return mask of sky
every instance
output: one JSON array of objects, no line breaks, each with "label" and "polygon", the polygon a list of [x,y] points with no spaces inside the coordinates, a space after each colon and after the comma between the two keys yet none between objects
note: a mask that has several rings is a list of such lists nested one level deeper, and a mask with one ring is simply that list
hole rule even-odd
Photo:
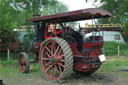
[{"label": "sky", "polygon": [[[97,2],[95,5],[92,1],[91,3],[91,0],[88,0],[87,4],[85,1],[87,0],[58,0],[65,4],[69,7],[69,11],[79,10],[82,9],[91,8],[95,8],[97,7],[95,6],[100,4],[100,2]],[[87,20],[85,21],[81,21],[80,24],[81,26],[85,26],[86,23],[91,24],[91,20]]]},{"label": "sky", "polygon": [[68,6],[70,11],[82,9],[89,8],[95,8],[95,6],[91,1],[92,0],[89,0],[89,2],[86,3],[85,1],[87,0],[58,0],[60,1],[67,5]]}]

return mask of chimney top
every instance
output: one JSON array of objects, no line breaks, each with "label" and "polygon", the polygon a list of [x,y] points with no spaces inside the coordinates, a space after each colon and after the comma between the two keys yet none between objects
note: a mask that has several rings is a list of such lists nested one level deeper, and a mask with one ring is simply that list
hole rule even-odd
[{"label": "chimney top", "polygon": [[38,14],[33,14],[33,17],[36,18],[40,17],[40,15]]}]

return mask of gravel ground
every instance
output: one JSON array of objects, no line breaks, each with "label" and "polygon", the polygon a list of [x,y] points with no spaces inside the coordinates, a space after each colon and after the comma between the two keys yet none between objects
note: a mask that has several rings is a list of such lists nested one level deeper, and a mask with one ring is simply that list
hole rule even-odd
[{"label": "gravel ground", "polygon": [[68,78],[60,83],[49,81],[46,80],[42,77],[37,77],[27,74],[28,75],[18,76],[8,76],[8,78],[3,78],[3,81],[5,85],[128,85],[128,78],[120,76],[116,77],[117,76],[112,74],[114,73],[96,73],[89,77],[82,76],[80,75],[76,75],[75,73],[71,73],[73,74]]}]

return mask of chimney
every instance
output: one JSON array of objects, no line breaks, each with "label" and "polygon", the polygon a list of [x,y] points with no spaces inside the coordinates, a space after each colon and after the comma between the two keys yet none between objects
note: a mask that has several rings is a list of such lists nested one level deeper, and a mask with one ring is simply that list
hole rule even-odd
[{"label": "chimney", "polygon": [[40,17],[40,15],[38,14],[34,14],[33,17],[36,18]]}]

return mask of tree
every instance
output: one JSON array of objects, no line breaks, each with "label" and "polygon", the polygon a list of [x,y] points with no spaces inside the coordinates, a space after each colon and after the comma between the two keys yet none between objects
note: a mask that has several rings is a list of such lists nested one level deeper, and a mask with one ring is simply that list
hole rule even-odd
[{"label": "tree", "polygon": [[[45,11],[41,14],[45,15],[53,14],[67,12],[68,11],[68,7],[64,4],[61,2],[57,2],[53,5],[48,4],[47,7],[46,7],[42,10]],[[47,14],[45,14],[45,13],[46,13]]]},{"label": "tree", "polygon": [[[13,29],[19,27],[17,26],[26,25],[26,23],[25,19],[28,18],[32,18],[32,15],[35,14],[41,14],[46,15],[56,13],[67,11],[68,9],[65,5],[60,2],[57,1],[59,0],[0,0],[0,38],[2,38],[6,41],[10,41],[13,40],[9,38],[12,36],[13,37],[17,35],[13,32]],[[44,10],[48,10],[47,12]],[[60,8],[57,8],[58,7]]]},{"label": "tree", "polygon": [[15,36],[16,34],[17,33],[13,32],[13,29],[17,27],[18,21],[15,21],[18,19],[17,14],[18,16],[20,12],[16,10],[14,10],[10,4],[11,1],[9,0],[0,0],[0,37],[3,41],[7,43],[7,42],[11,42]]},{"label": "tree", "polygon": [[128,0],[100,0],[102,5],[101,4],[100,8],[105,9],[111,12],[113,16],[112,18],[112,22],[115,23],[119,23],[123,24],[127,22],[128,22],[128,11],[127,10],[128,6],[127,3],[128,5]]},{"label": "tree", "polygon": [[[62,11],[64,12],[67,11],[68,8],[67,7],[65,4],[63,4],[57,0],[13,0],[12,5],[13,3],[13,5],[17,10],[21,10],[25,14],[27,18],[32,17],[33,14],[45,14],[46,15],[55,13],[56,10],[56,12],[59,11],[63,12]],[[63,11],[62,9],[63,7]],[[64,10],[65,9],[67,10]]]}]

